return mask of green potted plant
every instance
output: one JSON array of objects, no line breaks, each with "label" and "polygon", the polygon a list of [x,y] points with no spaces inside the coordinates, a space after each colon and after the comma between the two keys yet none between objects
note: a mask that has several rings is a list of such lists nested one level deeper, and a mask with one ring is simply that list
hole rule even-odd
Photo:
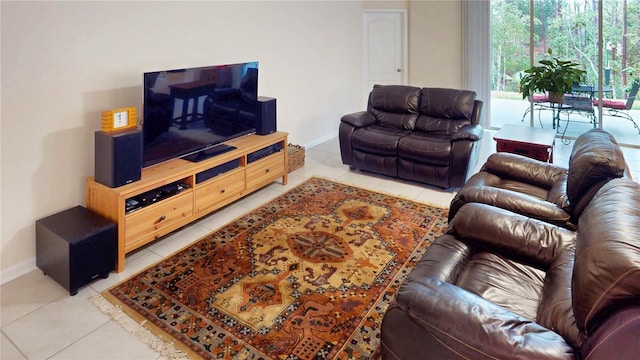
[{"label": "green potted plant", "polygon": [[[525,75],[521,78],[520,82],[519,89],[524,99],[532,95],[537,92],[548,92],[550,102],[557,103],[563,103],[564,99],[564,93],[570,93],[573,85],[578,84],[584,81],[586,76],[586,71],[579,68],[580,64],[570,61],[565,61],[554,57],[550,60],[539,60],[539,66],[534,66],[524,71]],[[547,52],[550,56],[552,52],[550,48]]]}]

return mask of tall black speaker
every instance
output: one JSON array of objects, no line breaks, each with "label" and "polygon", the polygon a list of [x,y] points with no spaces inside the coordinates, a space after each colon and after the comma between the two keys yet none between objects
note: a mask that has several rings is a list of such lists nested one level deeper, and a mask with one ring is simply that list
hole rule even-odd
[{"label": "tall black speaker", "polygon": [[259,96],[258,100],[256,116],[256,134],[260,135],[264,135],[272,133],[276,131],[276,99],[274,98]]},{"label": "tall black speaker", "polygon": [[126,130],[117,132],[107,132],[99,131],[95,132],[95,180],[100,183],[109,187],[118,187],[141,179],[142,158],[142,132],[139,130]]}]

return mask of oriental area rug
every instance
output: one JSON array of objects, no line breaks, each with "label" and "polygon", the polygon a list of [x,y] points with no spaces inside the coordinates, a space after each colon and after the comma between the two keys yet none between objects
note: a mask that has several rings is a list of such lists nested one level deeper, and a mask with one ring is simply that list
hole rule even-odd
[{"label": "oriental area rug", "polygon": [[[295,188],[199,240],[193,244],[106,291],[99,297],[117,312],[122,312],[155,336],[173,344],[175,351],[162,353],[167,358],[249,359],[371,359],[377,356],[382,318],[403,280],[434,238],[446,231],[448,210],[393,196],[319,178],[311,178]],[[105,312],[109,312],[99,300],[93,299]]]}]

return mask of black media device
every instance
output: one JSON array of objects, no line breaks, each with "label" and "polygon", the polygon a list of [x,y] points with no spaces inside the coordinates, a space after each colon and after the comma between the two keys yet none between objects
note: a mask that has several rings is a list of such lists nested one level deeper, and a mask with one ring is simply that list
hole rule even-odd
[{"label": "black media device", "polygon": [[127,214],[145,207],[180,193],[189,188],[189,185],[180,181],[176,181],[156,189],[151,190],[133,197],[126,199],[125,204],[125,213]]},{"label": "black media device", "polygon": [[141,179],[142,158],[142,132],[139,130],[123,130],[125,131],[107,132],[99,131],[95,132],[95,154],[94,158],[95,176],[95,180],[100,183],[109,187],[118,187]]},{"label": "black media device", "polygon": [[258,62],[240,63],[149,72],[143,73],[143,168],[174,158],[183,157],[191,161],[199,161],[226,151],[222,143],[231,139],[256,132],[256,113],[258,109]]},{"label": "black media device", "polygon": [[247,163],[251,163],[274,153],[276,153],[282,151],[283,149],[282,145],[279,143],[275,143],[277,144],[270,145],[264,148],[258,150],[254,152],[247,154]]},{"label": "black media device", "polygon": [[230,161],[214,167],[198,173],[196,175],[196,185],[210,179],[223,173],[234,169],[240,166],[240,159],[236,159]]},{"label": "black media device", "polygon": [[276,100],[275,98],[259,96],[258,101],[256,116],[256,134],[261,135],[266,135],[272,133],[276,131]]}]

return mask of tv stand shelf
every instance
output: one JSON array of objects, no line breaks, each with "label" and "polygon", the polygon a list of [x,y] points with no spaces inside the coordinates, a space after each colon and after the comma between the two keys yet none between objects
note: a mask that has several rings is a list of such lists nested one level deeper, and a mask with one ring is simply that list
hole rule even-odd
[{"label": "tv stand shelf", "polygon": [[96,182],[93,176],[86,180],[87,204],[88,208],[117,223],[118,233],[118,252],[116,272],[124,271],[126,254],[157,239],[281,178],[283,186],[288,182],[287,132],[276,132],[268,135],[250,135],[224,142],[236,148],[222,154],[197,162],[180,159],[174,159],[143,169],[141,180],[116,188],[111,188]]}]

